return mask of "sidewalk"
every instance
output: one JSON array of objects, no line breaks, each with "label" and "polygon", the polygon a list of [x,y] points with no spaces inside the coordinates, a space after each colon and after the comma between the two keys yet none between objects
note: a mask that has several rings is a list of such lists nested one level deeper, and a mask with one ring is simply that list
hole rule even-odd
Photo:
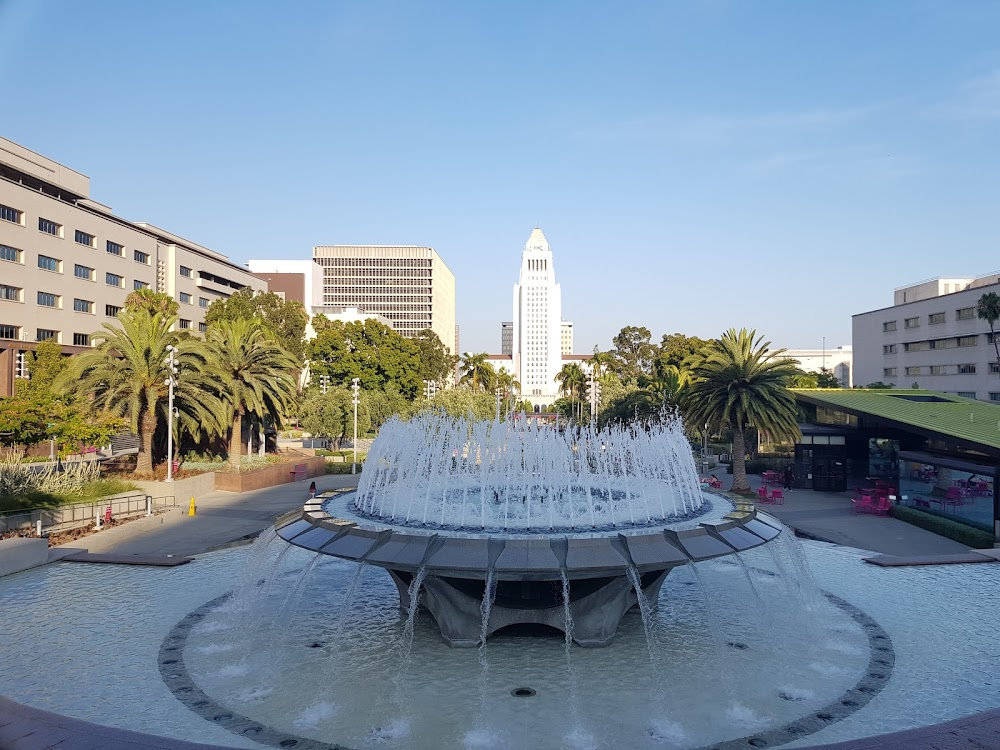
[{"label": "sidewalk", "polygon": [[[188,503],[179,498],[180,507],[151,517],[146,517],[72,541],[63,546],[99,553],[137,554],[187,556],[206,552],[253,536],[272,525],[275,518],[289,511],[301,508],[308,498],[309,479],[241,494],[217,491],[196,498],[196,516],[188,516]],[[355,487],[358,475],[327,475],[316,478],[317,491]]]},{"label": "sidewalk", "polygon": [[[850,493],[831,493],[802,489],[785,490],[784,505],[756,504],[760,510],[776,517],[787,525],[807,536],[835,543],[889,555],[903,556],[956,554],[969,551],[967,546],[894,518],[869,514],[855,514],[852,508]],[[749,475],[751,487],[756,491],[762,481],[760,475]],[[731,476],[724,480],[725,485],[731,484]]]}]

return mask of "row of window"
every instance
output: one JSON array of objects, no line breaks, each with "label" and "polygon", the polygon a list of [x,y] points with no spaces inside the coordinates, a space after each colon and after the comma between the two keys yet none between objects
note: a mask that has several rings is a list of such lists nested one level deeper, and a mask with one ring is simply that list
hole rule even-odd
[{"label": "row of window", "polygon": [[[0,323],[0,340],[24,340],[21,327],[9,324]],[[61,343],[61,332],[57,330],[38,328],[35,334],[35,342],[50,340],[54,340]],[[83,333],[73,333],[73,346],[91,346],[91,335]],[[179,319],[178,326],[183,329],[191,329],[191,320]],[[198,325],[198,330],[203,333],[207,331],[207,324],[201,321]],[[113,307],[108,305],[108,316],[113,315],[110,311]],[[16,374],[15,377],[23,377]]]},{"label": "row of window", "polygon": [[372,268],[379,267],[424,268],[432,268],[432,261],[428,259],[380,258],[314,258],[314,262],[324,267],[367,267]]},{"label": "row of window", "polygon": [[[930,375],[934,376],[951,375],[968,375],[977,373],[977,363],[964,363],[956,364],[921,366],[910,366],[903,368],[906,376]],[[885,377],[896,377],[899,369],[895,367],[887,367],[882,370]],[[1000,365],[996,362],[989,362],[989,374],[1000,374]]]},{"label": "row of window", "polygon": [[[978,335],[970,335],[903,343],[903,352],[917,352],[933,350],[973,347],[978,346]],[[888,344],[883,346],[883,355],[898,354],[900,344]],[[992,345],[992,334],[987,334],[987,343]]]},{"label": "row of window", "polygon": [[[975,307],[966,307],[955,310],[955,319],[959,321],[964,320],[969,320],[975,318]],[[946,322],[946,312],[936,312],[928,315],[928,324],[931,325],[941,324]],[[904,319],[904,329],[911,329],[920,327],[920,316],[909,317]],[[883,332],[892,332],[897,330],[897,320],[883,322]]]}]

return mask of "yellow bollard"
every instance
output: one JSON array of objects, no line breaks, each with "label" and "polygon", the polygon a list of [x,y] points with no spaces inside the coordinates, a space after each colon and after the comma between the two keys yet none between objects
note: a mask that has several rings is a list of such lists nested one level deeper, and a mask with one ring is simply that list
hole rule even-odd
[{"label": "yellow bollard", "polygon": [[188,516],[196,516],[196,510],[195,499],[192,495],[190,502]]}]

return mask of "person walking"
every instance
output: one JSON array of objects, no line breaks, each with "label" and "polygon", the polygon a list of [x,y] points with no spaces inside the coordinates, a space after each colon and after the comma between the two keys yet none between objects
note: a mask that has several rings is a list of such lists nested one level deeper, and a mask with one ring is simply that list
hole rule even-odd
[{"label": "person walking", "polygon": [[309,495],[310,499],[315,498],[316,494],[316,481],[311,481],[309,488]]},{"label": "person walking", "polygon": [[791,464],[785,466],[783,474],[783,488],[786,490],[791,490],[794,476],[793,470]]}]

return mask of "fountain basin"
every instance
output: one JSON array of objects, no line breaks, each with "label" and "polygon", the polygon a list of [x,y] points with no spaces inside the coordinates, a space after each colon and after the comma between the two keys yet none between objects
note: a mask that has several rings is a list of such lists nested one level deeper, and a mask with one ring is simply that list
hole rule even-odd
[{"label": "fountain basin", "polygon": [[[283,516],[276,524],[277,535],[288,543],[318,553],[387,569],[399,592],[401,613],[407,615],[421,584],[426,594],[425,603],[449,646],[477,647],[486,636],[511,625],[542,625],[565,631],[569,614],[573,640],[580,646],[597,647],[610,644],[623,615],[638,604],[640,595],[654,603],[667,573],[677,566],[724,556],[766,544],[781,534],[781,523],[750,505],[738,504],[718,522],[679,529],[652,526],[626,530],[537,533],[519,535],[423,530],[374,523],[358,515],[349,516],[350,492],[336,504],[346,517],[331,516],[328,498],[312,498],[302,509]],[[482,606],[487,599],[491,602],[489,618],[483,623]],[[487,584],[497,587],[487,598]]]}]

